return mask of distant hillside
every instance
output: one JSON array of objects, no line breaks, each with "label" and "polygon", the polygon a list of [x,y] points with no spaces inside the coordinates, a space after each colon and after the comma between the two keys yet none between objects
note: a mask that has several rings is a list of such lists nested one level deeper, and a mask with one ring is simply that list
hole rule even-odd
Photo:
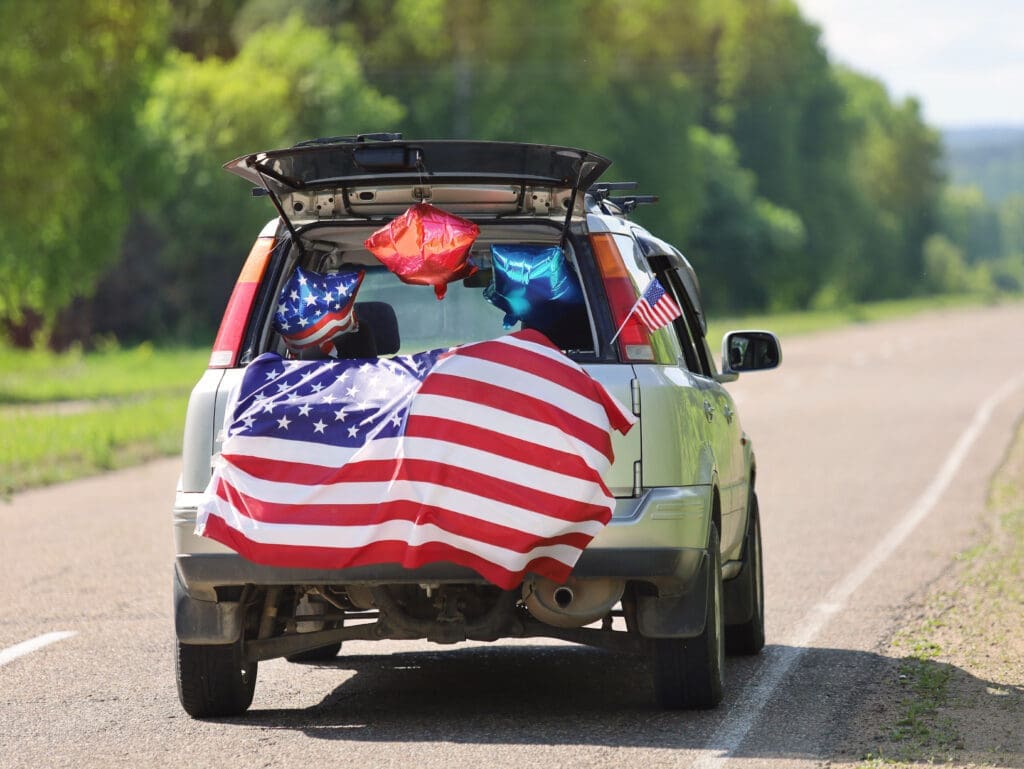
[{"label": "distant hillside", "polygon": [[972,185],[980,187],[990,201],[997,202],[1012,194],[1024,194],[1024,127],[989,127],[944,129],[942,133],[946,149],[946,166],[951,182],[958,185]]}]

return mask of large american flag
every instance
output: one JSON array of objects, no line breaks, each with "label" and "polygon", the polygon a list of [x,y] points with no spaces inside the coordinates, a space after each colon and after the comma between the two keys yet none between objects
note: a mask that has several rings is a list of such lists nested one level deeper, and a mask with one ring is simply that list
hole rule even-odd
[{"label": "large american flag", "polygon": [[636,419],[595,380],[536,331],[523,331],[490,341],[388,359],[293,362],[268,353],[250,363],[227,415],[226,438],[197,519],[197,533],[224,543],[252,561],[279,567],[331,569],[392,562],[411,569],[440,560],[470,567],[492,583],[511,590],[528,571],[564,582],[585,546],[609,521],[615,501],[601,478],[613,460],[610,430],[628,431]]},{"label": "large american flag", "polygon": [[673,320],[681,315],[681,310],[674,300],[666,291],[657,278],[653,278],[633,309],[647,328],[654,331],[668,325]]}]

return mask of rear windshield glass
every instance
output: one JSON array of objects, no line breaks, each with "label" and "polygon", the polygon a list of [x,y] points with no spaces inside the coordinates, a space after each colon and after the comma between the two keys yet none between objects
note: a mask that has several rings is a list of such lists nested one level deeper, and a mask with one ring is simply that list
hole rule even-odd
[{"label": "rear windshield glass", "polygon": [[359,302],[370,301],[385,302],[393,308],[398,321],[402,354],[496,338],[506,332],[502,327],[503,313],[483,297],[483,287],[465,285],[461,282],[449,283],[444,300],[438,300],[431,286],[405,284],[383,266],[368,268],[357,298]]},{"label": "rear windshield glass", "polygon": [[[406,284],[367,253],[308,259],[302,269],[322,273],[346,272],[360,268],[366,272],[356,296],[355,313],[362,324],[371,326],[382,302],[390,307],[397,321],[398,353],[406,354],[491,339],[525,328],[541,331],[557,346],[568,353],[592,354],[595,349],[594,327],[586,298],[571,304],[559,304],[551,311],[534,313],[532,322],[513,322],[509,328],[505,327],[506,309],[488,300],[487,294],[493,280],[493,270],[488,248],[474,248],[473,261],[480,270],[468,278],[448,283],[443,300],[437,299],[433,286]],[[288,352],[281,337],[272,332],[269,348],[284,354]],[[371,303],[377,304],[373,313],[360,310]],[[576,267],[570,264],[569,268],[576,277]]]}]

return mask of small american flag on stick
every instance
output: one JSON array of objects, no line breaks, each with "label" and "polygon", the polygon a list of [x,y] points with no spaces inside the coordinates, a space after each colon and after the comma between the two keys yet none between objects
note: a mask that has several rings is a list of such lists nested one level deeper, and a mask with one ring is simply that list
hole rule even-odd
[{"label": "small american flag on stick", "polygon": [[635,311],[645,325],[652,331],[659,329],[670,324],[673,320],[681,315],[681,310],[672,298],[665,290],[657,278],[652,278],[651,282],[646,289],[635,307]]},{"label": "small american flag on stick", "polygon": [[537,332],[529,330],[455,348],[377,360],[291,361],[269,353],[250,363],[228,411],[223,449],[197,517],[196,532],[229,546],[251,561],[278,567],[332,569],[395,562],[409,569],[443,560],[471,568],[493,583],[508,590],[519,584],[527,571],[564,582],[586,545],[609,521],[615,501],[601,478],[613,460],[610,430],[628,431],[636,418],[580,367]]},{"label": "small american flag on stick", "polygon": [[650,331],[655,331],[670,324],[676,318],[682,314],[678,305],[666,291],[657,278],[653,278],[641,296],[627,314],[611,341],[615,341],[631,316],[635,313]]}]

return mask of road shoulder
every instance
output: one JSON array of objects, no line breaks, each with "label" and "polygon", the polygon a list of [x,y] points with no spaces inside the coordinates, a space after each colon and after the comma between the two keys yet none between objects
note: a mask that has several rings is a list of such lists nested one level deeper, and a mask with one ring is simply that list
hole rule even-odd
[{"label": "road shoulder", "polygon": [[849,730],[847,740],[835,753],[831,766],[896,767],[937,763],[967,767],[981,766],[1024,767],[1024,570],[1024,421],[1016,430],[1016,439],[990,485],[985,529],[974,546],[963,552],[910,609],[908,619],[879,652],[890,661]]}]

